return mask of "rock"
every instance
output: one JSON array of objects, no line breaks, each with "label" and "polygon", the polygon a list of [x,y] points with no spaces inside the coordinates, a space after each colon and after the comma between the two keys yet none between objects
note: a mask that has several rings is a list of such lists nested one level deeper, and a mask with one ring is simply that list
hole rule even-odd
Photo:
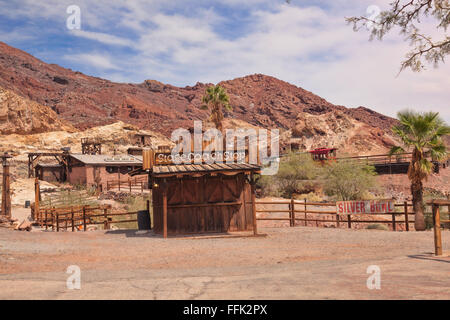
[{"label": "rock", "polygon": [[24,231],[24,230],[29,231],[31,231],[31,222],[27,220],[23,220],[22,223],[19,224],[17,228],[17,230]]}]

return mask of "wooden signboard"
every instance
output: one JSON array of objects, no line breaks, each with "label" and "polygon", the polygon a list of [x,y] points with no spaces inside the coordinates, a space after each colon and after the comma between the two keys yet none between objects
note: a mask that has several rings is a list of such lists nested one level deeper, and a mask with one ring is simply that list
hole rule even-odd
[{"label": "wooden signboard", "polygon": [[337,214],[362,214],[385,213],[391,213],[395,211],[395,206],[393,200],[368,200],[366,201],[340,201],[336,202],[336,210]]}]

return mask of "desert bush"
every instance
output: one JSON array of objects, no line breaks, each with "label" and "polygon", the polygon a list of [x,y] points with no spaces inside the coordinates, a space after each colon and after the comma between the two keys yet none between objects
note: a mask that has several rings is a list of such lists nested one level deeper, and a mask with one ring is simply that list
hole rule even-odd
[{"label": "desert bush", "polygon": [[258,185],[260,188],[263,196],[280,196],[289,198],[296,193],[308,193],[314,191],[315,185],[313,181],[318,175],[318,167],[309,154],[292,154],[281,160],[278,172],[275,176],[261,176]]},{"label": "desert bush", "polygon": [[375,167],[352,161],[340,160],[342,161],[332,162],[323,166],[324,193],[337,199],[335,200],[354,200],[363,199],[369,190],[376,186],[375,175]]}]

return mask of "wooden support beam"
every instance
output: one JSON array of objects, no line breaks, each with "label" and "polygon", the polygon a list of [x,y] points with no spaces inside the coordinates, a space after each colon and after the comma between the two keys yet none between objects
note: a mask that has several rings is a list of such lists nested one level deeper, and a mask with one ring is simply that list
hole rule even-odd
[{"label": "wooden support beam", "polygon": [[252,206],[253,226],[253,231],[254,235],[257,235],[258,234],[257,230],[257,226],[256,207],[256,181],[252,173],[250,180],[251,188],[251,202]]},{"label": "wooden support beam", "polygon": [[166,238],[167,238],[167,189],[164,189],[163,192],[163,237]]},{"label": "wooden support beam", "polygon": [[11,202],[10,179],[10,167],[8,161],[8,159],[12,157],[6,153],[0,157],[2,160],[3,171],[2,186],[2,193],[1,214],[4,216],[11,218]]}]

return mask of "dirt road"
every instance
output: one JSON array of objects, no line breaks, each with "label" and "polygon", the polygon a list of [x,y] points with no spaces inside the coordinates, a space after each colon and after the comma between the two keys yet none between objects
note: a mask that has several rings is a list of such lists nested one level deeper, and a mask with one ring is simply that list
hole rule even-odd
[{"label": "dirt road", "polygon": [[[436,258],[430,254],[433,250],[433,232],[394,232],[371,230],[347,230],[301,227],[290,228],[260,228],[267,237],[235,238],[207,238],[201,239],[179,238],[164,239],[151,235],[138,235],[133,231],[113,231],[105,233],[101,231],[71,233],[67,232],[22,232],[0,229],[0,299],[26,298],[31,299],[261,299],[450,299],[450,257]],[[66,285],[68,265],[78,265],[81,270],[81,290],[69,290]],[[366,283],[369,276],[366,272],[369,265],[377,265],[381,270],[381,289],[368,290]],[[450,232],[443,233],[444,251],[450,251]]]}]

